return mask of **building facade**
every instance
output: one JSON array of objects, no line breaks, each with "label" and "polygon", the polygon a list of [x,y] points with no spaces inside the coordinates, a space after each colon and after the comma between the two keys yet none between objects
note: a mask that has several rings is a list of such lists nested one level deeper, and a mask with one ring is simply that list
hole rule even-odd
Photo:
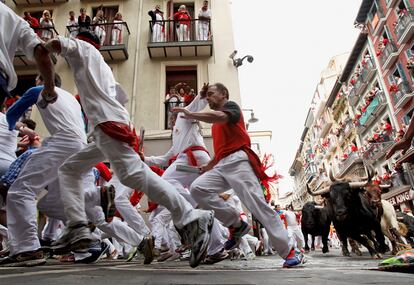
[{"label": "building facade", "polygon": [[[143,125],[146,129],[145,150],[148,155],[161,154],[170,148],[171,133],[168,123],[168,115],[173,103],[167,101],[171,94],[170,89],[180,83],[185,83],[175,90],[179,92],[182,86],[186,95],[192,88],[196,94],[205,82],[221,82],[228,87],[231,100],[241,103],[237,70],[229,56],[234,50],[230,5],[229,1],[208,1],[211,12],[211,21],[199,22],[198,15],[203,4],[203,0],[182,0],[178,1],[156,0],[100,1],[76,0],[61,1],[17,0],[5,2],[19,15],[24,16],[24,12],[28,12],[37,19],[41,17],[44,10],[49,10],[54,28],[37,30],[40,37],[45,31],[54,35],[68,36],[78,28],[68,25],[69,11],[74,11],[76,20],[80,14],[80,9],[85,8],[93,23],[99,9],[103,11],[103,17],[88,28],[101,37],[101,53],[113,71],[115,78],[121,85],[128,95],[128,101],[125,105],[131,116],[132,121],[138,130]],[[14,61],[20,83],[14,92],[19,95],[33,85],[36,74],[36,67],[21,53],[17,53]],[[64,58],[53,56],[56,72],[62,77],[62,87],[73,94],[79,93],[73,81],[72,72]],[[173,16],[181,5],[186,5],[191,20],[184,22],[174,21]],[[148,12],[154,9],[157,4],[164,15],[153,22]],[[210,127],[205,125],[203,130],[207,145],[211,150],[211,140]],[[41,121],[35,108],[32,113],[33,120]],[[45,129],[40,126],[40,133],[45,135]],[[122,15],[122,19],[117,16],[118,12]]]},{"label": "building facade", "polygon": [[[394,162],[401,154],[396,155],[387,161],[384,157],[388,149],[398,140],[409,123],[414,112],[413,88],[414,16],[414,0],[363,0],[354,25],[362,30],[342,71],[339,75],[326,103],[326,112],[331,114],[332,122],[324,120],[320,116],[321,112],[317,112],[313,123],[309,130],[313,128],[330,129],[328,136],[323,140],[322,145],[314,145],[315,141],[303,139],[291,168],[291,174],[295,180],[297,190],[301,199],[297,203],[309,200],[309,196],[302,188],[307,184],[314,189],[323,185],[327,175],[326,171],[331,169],[336,176],[341,178],[356,179],[365,175],[364,164],[370,165],[374,171],[374,179],[381,183],[393,184],[391,190],[383,195],[383,199],[387,199],[397,208],[413,208],[412,173],[411,165],[404,165],[404,169],[394,168]],[[301,159],[314,166],[312,170],[305,168],[305,180],[301,175],[301,165],[297,162]],[[309,150],[306,144],[317,149],[303,152],[303,148]],[[321,163],[326,167],[320,167]]]}]

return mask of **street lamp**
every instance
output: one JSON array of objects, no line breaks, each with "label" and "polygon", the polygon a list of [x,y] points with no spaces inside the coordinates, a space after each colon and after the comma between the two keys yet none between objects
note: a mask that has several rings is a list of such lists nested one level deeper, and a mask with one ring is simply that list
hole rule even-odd
[{"label": "street lamp", "polygon": [[256,117],[255,117],[253,109],[242,109],[242,111],[249,111],[250,113],[250,117],[247,123],[246,124],[246,130],[248,130],[249,124],[255,123],[259,121],[260,120]]},{"label": "street lamp", "polygon": [[234,58],[237,53],[237,50],[235,50],[229,55],[230,59],[232,59],[233,63],[233,65],[237,68],[242,65],[244,60],[247,59],[248,62],[251,63],[252,63],[254,59],[253,56],[249,55],[247,55],[241,58]]}]

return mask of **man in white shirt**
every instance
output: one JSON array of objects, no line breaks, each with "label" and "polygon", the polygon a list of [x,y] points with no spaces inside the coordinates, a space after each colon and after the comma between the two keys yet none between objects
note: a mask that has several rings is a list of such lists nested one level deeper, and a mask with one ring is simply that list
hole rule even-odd
[{"label": "man in white shirt", "polygon": [[202,41],[206,41],[209,40],[210,28],[211,15],[211,11],[208,7],[208,1],[204,1],[202,7],[199,11],[198,18],[198,40]]},{"label": "man in white shirt", "polygon": [[[76,39],[71,39],[59,37],[48,42],[45,46],[51,51],[56,52],[66,59],[74,73],[75,82],[79,91],[80,100],[85,113],[92,127],[95,142],[71,157],[59,168],[59,176],[62,189],[80,192],[78,197],[82,197],[82,179],[81,175],[87,172],[97,163],[107,159],[111,164],[112,169],[123,185],[142,191],[153,201],[165,206],[172,213],[174,224],[179,228],[185,229],[192,243],[192,256],[189,264],[194,267],[200,263],[209,243],[211,228],[214,220],[212,211],[195,210],[175,189],[172,185],[162,179],[141,161],[138,153],[138,139],[129,119],[129,115],[125,108],[115,99],[117,94],[115,80],[110,68],[105,62],[99,51],[100,42],[95,35],[87,32],[80,32]],[[76,227],[83,220],[72,220],[68,219],[71,226],[66,234],[55,243],[58,248],[70,248],[73,240],[77,239]],[[153,246],[152,236],[143,237],[139,250],[145,254],[152,252]],[[65,212],[77,210],[84,218],[85,214],[83,209],[64,200]]]},{"label": "man in white shirt", "polygon": [[53,83],[54,73],[53,66],[48,52],[44,47],[41,40],[37,36],[27,22],[22,18],[17,15],[8,7],[4,4],[0,2],[0,85],[0,105],[2,105],[5,98],[9,95],[9,91],[15,89],[17,82],[17,76],[14,69],[13,62],[16,51],[20,50],[26,55],[29,60],[35,61],[40,72],[45,80],[45,87],[42,92],[43,99],[47,102],[54,102],[57,96],[54,90],[54,81]]},{"label": "man in white shirt", "polygon": [[287,228],[289,236],[295,240],[297,245],[297,248],[302,251],[304,250],[305,243],[303,233],[302,233],[300,225],[299,226],[297,215],[292,211],[292,207],[291,205],[286,207],[286,211],[284,211],[285,221],[286,219]]}]

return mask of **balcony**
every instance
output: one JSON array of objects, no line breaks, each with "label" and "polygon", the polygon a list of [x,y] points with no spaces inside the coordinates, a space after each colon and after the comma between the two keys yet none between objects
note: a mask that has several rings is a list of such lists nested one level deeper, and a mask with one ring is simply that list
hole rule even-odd
[{"label": "balcony", "polygon": [[362,159],[357,152],[351,152],[348,157],[347,159],[340,163],[338,177],[341,177],[345,175],[353,166],[357,164],[362,163]]},{"label": "balcony", "polygon": [[395,92],[392,97],[393,97],[393,101],[396,109],[399,109],[405,106],[411,99],[414,95],[414,94],[408,82],[406,81],[402,81],[398,86],[398,91]]},{"label": "balcony", "polygon": [[389,41],[389,42],[386,46],[382,51],[380,58],[382,64],[383,70],[385,70],[389,68],[394,62],[398,57],[397,49],[395,45],[392,41]]},{"label": "balcony", "polygon": [[359,96],[357,95],[355,87],[352,87],[350,90],[348,95],[350,104],[353,106],[358,102],[359,98]]},{"label": "balcony", "polygon": [[414,33],[414,14],[411,10],[407,10],[407,13],[402,16],[398,21],[396,27],[395,25],[394,31],[396,35],[398,40],[398,44],[407,43],[410,39]]},{"label": "balcony", "polygon": [[330,129],[332,125],[332,121],[328,119],[327,121],[325,118],[321,118],[320,120],[321,130],[318,137],[320,138],[324,138]]},{"label": "balcony", "polygon": [[312,162],[311,161],[305,169],[305,171],[306,179],[309,180],[313,177],[317,175],[317,170],[315,164]]},{"label": "balcony", "polygon": [[[36,68],[36,63],[29,60],[23,52],[19,50],[17,50],[14,57],[13,62],[13,64],[16,69]],[[49,31],[53,32],[51,37],[55,36],[59,34],[54,27],[50,28],[38,28],[34,29],[36,33],[40,36],[41,36],[43,31]],[[56,65],[57,60],[54,54],[50,54],[50,57],[54,65],[55,63]]]},{"label": "balcony", "polygon": [[362,155],[364,160],[376,161],[386,154],[387,150],[395,143],[392,141],[385,141],[387,142],[375,143],[371,143],[367,150]]},{"label": "balcony", "polygon": [[386,106],[386,100],[383,91],[378,91],[375,97],[368,107],[367,106],[366,112],[362,114],[361,118],[359,120],[360,126],[357,128],[359,128],[359,132],[361,132],[374,121],[377,115],[382,112]]},{"label": "balcony", "polygon": [[[94,24],[90,25],[90,29],[95,32],[95,33],[101,41],[101,46],[99,50],[104,58],[106,62],[111,62],[127,60],[129,58],[128,49],[128,43],[130,32],[129,28],[126,22],[115,22],[117,23]],[[69,35],[74,36],[79,32],[79,29],[83,29],[75,26],[66,26]]]},{"label": "balcony", "polygon": [[169,58],[209,57],[213,56],[213,45],[210,22],[195,19],[188,21],[188,24],[179,24],[179,21],[170,20],[156,21],[149,21],[150,29],[148,45],[147,46],[150,58],[158,58],[162,59]]},{"label": "balcony", "polygon": [[333,153],[335,149],[336,149],[338,145],[338,141],[336,137],[337,136],[331,135],[330,138],[330,143],[328,148],[327,153]]},{"label": "balcony", "polygon": [[344,127],[343,132],[345,138],[349,137],[349,136],[354,128],[354,125],[351,119],[349,119],[346,123]]},{"label": "balcony", "polygon": [[27,6],[32,5],[48,4],[61,3],[68,2],[68,0],[13,0],[16,6],[23,5]]}]

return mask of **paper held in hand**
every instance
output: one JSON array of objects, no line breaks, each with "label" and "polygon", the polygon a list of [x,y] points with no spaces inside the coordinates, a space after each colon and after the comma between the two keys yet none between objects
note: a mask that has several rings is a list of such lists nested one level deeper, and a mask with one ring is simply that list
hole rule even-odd
[{"label": "paper held in hand", "polygon": [[143,148],[144,141],[145,129],[146,128],[142,127],[140,129],[140,133],[139,138],[140,138],[138,150],[141,152],[142,152]]},{"label": "paper held in hand", "polygon": [[201,173],[201,169],[198,167],[182,165],[177,165],[176,168],[177,171],[193,173],[197,173],[199,174]]}]

